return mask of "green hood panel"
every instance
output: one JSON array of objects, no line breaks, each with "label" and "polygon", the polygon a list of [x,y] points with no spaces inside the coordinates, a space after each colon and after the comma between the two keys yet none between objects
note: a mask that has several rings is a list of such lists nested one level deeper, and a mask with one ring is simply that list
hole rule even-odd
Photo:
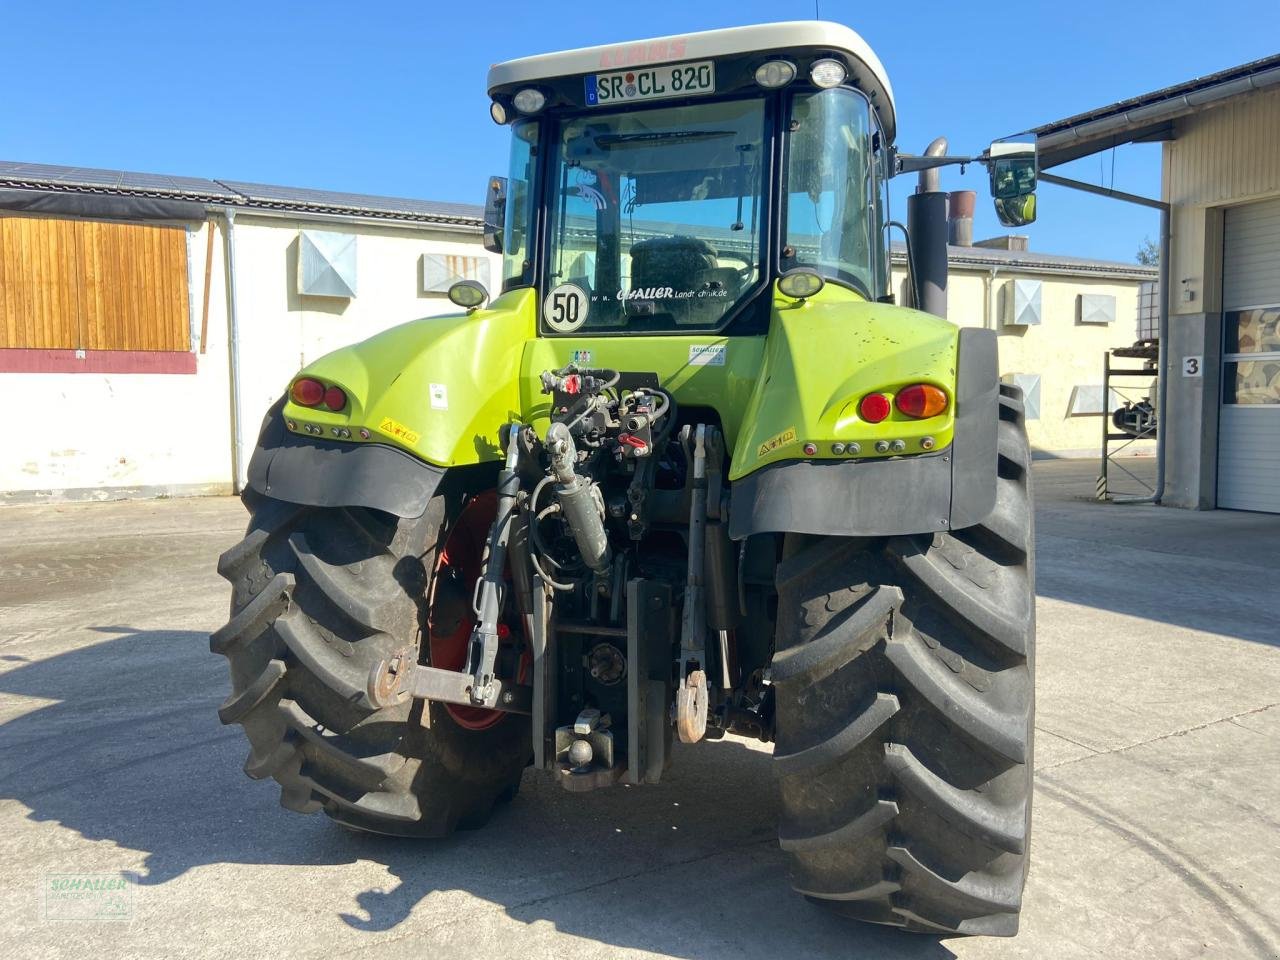
[{"label": "green hood panel", "polygon": [[[435,465],[448,467],[498,459],[500,428],[520,415],[519,391],[521,359],[526,343],[534,337],[536,297],[533,290],[523,289],[502,296],[487,308],[470,313],[421,319],[392,328],[365,341],[330,353],[306,367],[302,373],[343,388],[350,399],[346,409],[338,413],[286,403],[283,413],[302,432],[306,425],[318,426],[331,438],[334,429],[350,431],[348,439],[397,444]],[[361,427],[371,435],[364,439]]]},{"label": "green hood panel", "polygon": [[[913,383],[932,383],[954,398],[959,327],[933,315],[892,305],[869,302],[850,290],[828,283],[815,297],[799,302],[776,292],[771,327],[759,375],[742,422],[749,425],[735,441],[730,478],[735,480],[768,464],[787,459],[850,459],[850,455],[832,453],[832,443],[857,443],[856,459],[892,456],[892,452],[877,453],[875,442],[903,440],[908,454],[940,449],[951,442],[954,425],[953,403],[939,416],[921,420],[908,417],[894,408],[887,419],[875,425],[858,417],[858,402],[869,392],[883,392],[892,399],[898,390]],[[815,455],[802,452],[806,441],[818,446]],[[933,440],[927,447],[920,442],[926,438]]]},{"label": "green hood panel", "polygon": [[[513,290],[482,311],[412,321],[320,358],[301,372],[346,391],[349,405],[338,413],[286,403],[283,413],[290,431],[356,442],[392,443],[437,466],[449,467],[498,460],[500,427],[517,419],[545,430],[550,400],[540,392],[539,373],[574,362],[582,366],[654,372],[682,407],[709,407],[718,412],[733,458],[731,480],[783,459],[877,459],[894,453],[875,451],[877,440],[903,440],[908,454],[947,447],[953,435],[954,409],[927,420],[913,420],[895,410],[880,424],[865,423],[856,413],[859,399],[876,390],[891,396],[910,383],[930,383],[955,396],[958,327],[931,315],[867,301],[850,291],[832,284],[802,303],[776,293],[768,336],[725,338],[710,334],[538,338],[536,327],[537,295],[532,289]],[[858,444],[857,454],[834,454],[832,443]],[[817,452],[805,454],[805,443],[815,443]]]}]

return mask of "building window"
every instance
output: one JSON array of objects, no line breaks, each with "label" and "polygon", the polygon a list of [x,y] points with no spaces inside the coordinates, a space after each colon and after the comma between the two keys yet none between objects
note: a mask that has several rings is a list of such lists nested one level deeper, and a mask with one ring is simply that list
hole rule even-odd
[{"label": "building window", "polygon": [[1021,326],[1040,325],[1042,316],[1042,284],[1039,280],[1016,279],[1008,282],[1005,286],[1004,313],[1003,320],[1004,326]]},{"label": "building window", "polygon": [[1223,375],[1223,402],[1227,404],[1250,405],[1280,405],[1280,306],[1228,312],[1224,315],[1225,333]]},{"label": "building window", "polygon": [[1022,399],[1025,418],[1029,420],[1039,420],[1041,415],[1041,378],[1040,374],[1024,373],[1013,373],[1002,375],[1002,381],[1018,387],[1022,392]]},{"label": "building window", "polygon": [[0,216],[0,350],[188,352],[190,343],[186,231],[183,227],[22,216]]},{"label": "building window", "polygon": [[357,237],[350,234],[304,230],[299,233],[298,250],[297,291],[299,295],[343,299],[354,299],[357,289]]},{"label": "building window", "polygon": [[1114,295],[1100,294],[1087,294],[1081,293],[1078,298],[1078,323],[1092,325],[1108,325],[1114,322],[1116,318],[1116,299]]},{"label": "building window", "polygon": [[473,280],[482,284],[487,290],[491,289],[490,284],[490,263],[488,258],[483,256],[466,256],[455,254],[437,254],[428,253],[422,255],[422,284],[423,294],[447,294],[450,288],[460,280]]}]

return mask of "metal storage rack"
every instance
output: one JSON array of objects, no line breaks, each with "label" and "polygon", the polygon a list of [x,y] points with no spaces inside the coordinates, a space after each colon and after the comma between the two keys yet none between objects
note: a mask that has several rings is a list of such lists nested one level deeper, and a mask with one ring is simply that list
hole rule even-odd
[{"label": "metal storage rack", "polygon": [[[1112,419],[1114,411],[1109,409],[1113,378],[1123,382],[1141,379],[1148,381],[1158,377],[1158,342],[1154,339],[1143,339],[1129,347],[1112,348],[1104,352],[1103,388],[1102,393],[1104,407],[1102,453],[1095,497],[1101,501],[1111,500],[1113,495],[1110,485],[1112,467],[1124,474],[1150,493],[1154,493],[1154,487],[1128,469],[1116,458],[1138,440],[1155,439],[1161,411],[1157,409],[1155,419],[1150,427],[1136,435],[1116,430]],[[1143,361],[1140,369],[1126,365],[1119,367],[1112,365],[1115,359]],[[1114,388],[1126,400],[1136,399],[1126,395],[1126,389],[1132,391],[1134,386]]]}]

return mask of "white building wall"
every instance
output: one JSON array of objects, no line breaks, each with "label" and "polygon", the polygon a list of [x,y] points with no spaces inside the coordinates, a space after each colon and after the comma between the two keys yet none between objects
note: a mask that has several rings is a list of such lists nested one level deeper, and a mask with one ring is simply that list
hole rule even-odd
[{"label": "white building wall", "polygon": [[1173,316],[1192,315],[1221,309],[1221,216],[1225,206],[1280,196],[1280,88],[1250,95],[1177,119],[1175,137],[1163,145],[1163,199],[1172,204],[1171,279],[1174,293],[1170,311]]},{"label": "white building wall", "polygon": [[[421,259],[426,253],[490,258],[491,295],[501,275],[501,258],[483,251],[478,233],[471,233],[262,218],[238,215],[235,226],[239,315],[242,439],[241,476],[243,480],[265,411],[281,396],[301,367],[334,350],[405,322],[459,310],[443,294],[422,292]],[[357,296],[351,299],[301,296],[296,291],[298,235],[301,229],[357,234]]]},{"label": "white building wall", "polygon": [[[224,227],[220,217],[215,221],[206,352],[197,354],[196,374],[111,374],[65,373],[0,374],[0,402],[34,415],[13,418],[0,464],[0,502],[118,498],[124,496],[220,494],[232,492],[232,428]],[[422,291],[421,257],[425,253],[488,257],[493,283],[501,277],[501,259],[483,251],[478,233],[373,224],[236,215],[234,228],[239,309],[242,440],[241,480],[266,410],[286,389],[297,369],[328,352],[403,322],[457,310],[443,294]],[[298,232],[303,229],[357,234],[358,296],[349,300],[299,296],[296,291]],[[209,223],[191,227],[189,266],[192,350],[198,351]]]},{"label": "white building wall", "polygon": [[[0,502],[225,493],[232,491],[232,426],[224,224],[192,226],[189,262],[192,350],[198,350],[208,230],[214,229],[206,350],[197,354],[196,374],[0,374],[0,397],[9,407],[39,414],[12,419],[0,468]],[[443,294],[423,292],[423,254],[489,257],[491,285],[500,277],[500,259],[483,251],[478,234],[440,229],[255,216],[241,212],[234,222],[240,333],[241,480],[266,410],[284,391],[299,368],[328,352],[404,322],[456,310]],[[1103,349],[1133,342],[1138,282],[998,272],[993,296],[990,272],[956,269],[950,279],[951,318],[962,325],[993,324],[1000,334],[1001,372],[1041,375],[1041,418],[1029,424],[1033,447],[1059,455],[1094,455],[1099,450],[1100,417],[1069,417],[1072,390],[1077,386],[1100,384]],[[298,233],[304,229],[357,234],[357,296],[351,299],[299,296],[296,285]],[[1038,327],[1010,329],[1000,325],[999,287],[1016,276],[1043,279],[1043,323]],[[1076,323],[1076,299],[1082,291],[1114,294],[1117,322],[1100,328]],[[895,289],[900,288],[903,274],[895,270]]]},{"label": "white building wall", "polygon": [[[20,416],[11,417],[0,465],[0,503],[46,499],[107,499],[130,495],[181,495],[226,493],[231,491],[228,356],[221,234],[215,230],[207,352],[197,355],[196,374],[0,373],[0,403]],[[194,339],[198,339],[208,224],[191,228],[189,268],[191,302],[194,306]]]},{"label": "white building wall", "polygon": [[[1101,456],[1103,415],[1072,415],[1072,402],[1078,388],[1101,388],[1104,352],[1109,348],[1131,345],[1137,337],[1138,288],[1141,281],[1000,268],[993,276],[990,270],[967,270],[953,266],[948,278],[948,319],[961,326],[989,327],[997,331],[1000,375],[1031,374],[1040,375],[1040,416],[1027,422],[1030,443],[1035,453],[1067,457]],[[1002,299],[1007,295],[1006,285],[1015,280],[1032,280],[1041,282],[1041,324],[1030,326],[1012,326],[1004,324]],[[1098,294],[1115,296],[1115,322],[1108,324],[1086,324],[1078,321],[1080,294]],[[1141,380],[1113,384],[1113,390],[1123,387],[1130,399],[1140,399],[1145,393]],[[1153,453],[1154,443],[1146,441],[1132,445],[1126,453]],[[893,268],[893,290],[902,291],[906,270]],[[1142,361],[1126,361],[1126,366],[1139,366]]]}]

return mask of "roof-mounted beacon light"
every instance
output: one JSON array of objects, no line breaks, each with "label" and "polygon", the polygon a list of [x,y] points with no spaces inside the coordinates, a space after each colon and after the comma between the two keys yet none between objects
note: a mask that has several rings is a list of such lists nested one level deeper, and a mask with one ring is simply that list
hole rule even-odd
[{"label": "roof-mounted beacon light", "polygon": [[513,97],[513,104],[520,113],[527,115],[532,115],[542,110],[546,103],[546,95],[539,89],[530,87],[519,90]]},{"label": "roof-mounted beacon light", "polygon": [[847,76],[847,70],[843,63],[835,59],[826,58],[815,61],[810,67],[810,79],[817,86],[823,88],[830,88],[838,86],[844,82]]},{"label": "roof-mounted beacon light", "polygon": [[755,72],[755,81],[761,87],[767,89],[778,89],[790,83],[796,77],[796,66],[789,61],[780,59],[767,61],[759,66]]}]

